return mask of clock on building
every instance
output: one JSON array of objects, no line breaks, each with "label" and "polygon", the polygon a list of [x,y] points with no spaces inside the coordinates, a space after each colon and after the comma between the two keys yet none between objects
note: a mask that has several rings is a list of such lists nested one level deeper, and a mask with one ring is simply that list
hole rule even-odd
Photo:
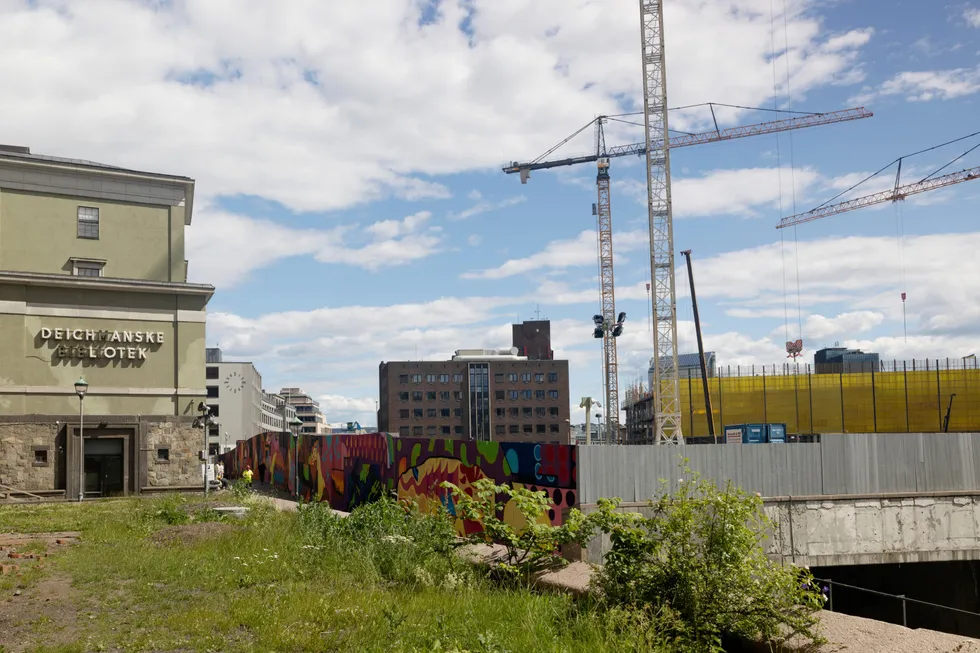
[{"label": "clock on building", "polygon": [[235,393],[242,391],[245,385],[245,380],[243,375],[239,372],[235,371],[230,373],[224,380],[224,385],[228,391]]}]

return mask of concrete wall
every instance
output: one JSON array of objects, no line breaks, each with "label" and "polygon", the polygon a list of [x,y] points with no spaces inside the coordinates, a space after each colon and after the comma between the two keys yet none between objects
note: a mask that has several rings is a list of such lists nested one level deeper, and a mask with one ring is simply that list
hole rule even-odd
[{"label": "concrete wall", "polygon": [[767,501],[766,512],[777,525],[768,549],[771,556],[810,566],[828,566],[980,560],[980,492],[958,494],[940,493],[930,496],[902,497],[897,495],[858,497],[830,497],[812,500],[778,499]]},{"label": "concrete wall", "polygon": [[[903,497],[895,495],[846,497],[777,498],[766,500],[764,510],[775,526],[764,545],[771,558],[811,567],[952,561],[957,560],[980,560],[980,492],[968,493],[942,493],[931,496]],[[583,557],[590,562],[599,564],[611,547],[608,536],[600,535],[587,545]],[[647,504],[634,502],[621,504],[619,512],[635,512],[648,517],[654,514]],[[580,507],[586,514],[595,511],[595,504],[587,504]]]},{"label": "concrete wall", "polygon": [[686,457],[691,469],[723,486],[730,481],[748,491],[771,497],[780,496],[847,495],[888,493],[915,494],[922,492],[980,490],[980,433],[914,433],[910,434],[830,434],[822,436],[822,442],[767,445],[696,445],[681,447],[645,446],[579,447],[578,482],[580,501],[587,504],[602,498],[618,497],[625,501],[644,501],[659,493],[662,479],[666,480],[668,489],[675,489],[683,471],[681,460]]},{"label": "concrete wall", "polygon": [[[120,414],[180,415],[204,396],[205,310],[208,294],[186,294],[176,285],[172,294],[108,289],[101,290],[36,286],[0,278],[0,362],[0,415],[50,414],[77,414],[79,404],[72,385],[82,375],[90,385],[86,406],[91,413]],[[77,329],[88,331],[163,333],[162,341],[155,335],[153,343],[76,341],[63,331]],[[93,358],[63,357],[62,344],[133,349],[138,358]]]}]

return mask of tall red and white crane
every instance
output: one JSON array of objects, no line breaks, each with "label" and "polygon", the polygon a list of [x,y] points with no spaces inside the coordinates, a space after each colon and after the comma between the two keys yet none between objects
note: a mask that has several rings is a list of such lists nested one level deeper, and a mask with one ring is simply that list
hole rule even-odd
[{"label": "tall red and white crane", "polygon": [[[656,175],[658,191],[650,194],[652,288],[656,289],[654,297],[662,303],[653,305],[654,341],[654,393],[659,392],[658,416],[665,411],[677,417],[659,421],[657,442],[684,443],[680,433],[679,385],[676,360],[676,333],[672,233],[669,210],[664,214],[664,198],[669,194],[666,153],[668,149],[725,141],[868,118],[874,114],[861,107],[822,113],[802,113],[795,117],[722,129],[715,123],[715,129],[707,132],[670,135],[666,147],[648,132],[644,142],[606,148],[604,125],[608,120],[618,120],[620,116],[599,116],[531,162],[514,162],[502,170],[508,174],[519,174],[522,183],[527,183],[532,171],[590,163],[597,164],[597,202],[594,206],[597,224],[601,298],[601,315],[596,316],[596,336],[602,337],[607,441],[614,442],[619,433],[618,358],[615,338],[621,333],[624,314],[616,314],[610,196],[610,158],[647,155],[648,173]],[[552,159],[544,159],[590,127],[595,127],[595,152],[587,155]],[[728,106],[715,103],[706,103],[714,117],[714,106]],[[669,361],[670,368],[662,368]]]}]

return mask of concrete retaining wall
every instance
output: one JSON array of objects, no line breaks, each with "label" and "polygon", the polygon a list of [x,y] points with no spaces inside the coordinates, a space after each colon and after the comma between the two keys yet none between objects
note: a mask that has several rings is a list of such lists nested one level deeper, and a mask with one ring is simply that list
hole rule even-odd
[{"label": "concrete retaining wall", "polygon": [[[764,510],[776,526],[765,544],[771,557],[810,567],[966,560],[980,560],[980,493],[940,493],[912,498],[895,495],[860,496],[786,497],[766,499]],[[611,546],[607,535],[601,535],[590,542],[583,553],[583,559],[599,564]],[[619,510],[651,516],[652,512],[646,503],[623,503]],[[580,507],[586,513],[596,510],[595,504],[587,504]]]}]

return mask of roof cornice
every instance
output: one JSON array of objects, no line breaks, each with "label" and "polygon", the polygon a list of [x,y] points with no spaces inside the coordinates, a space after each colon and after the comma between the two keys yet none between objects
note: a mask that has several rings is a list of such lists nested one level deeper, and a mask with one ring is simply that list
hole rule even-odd
[{"label": "roof cornice", "polygon": [[82,277],[71,275],[22,272],[12,271],[0,271],[0,283],[29,285],[30,286],[55,287],[92,290],[109,290],[159,294],[176,294],[204,296],[210,298],[215,292],[214,286],[206,284],[183,283],[102,277]]}]

